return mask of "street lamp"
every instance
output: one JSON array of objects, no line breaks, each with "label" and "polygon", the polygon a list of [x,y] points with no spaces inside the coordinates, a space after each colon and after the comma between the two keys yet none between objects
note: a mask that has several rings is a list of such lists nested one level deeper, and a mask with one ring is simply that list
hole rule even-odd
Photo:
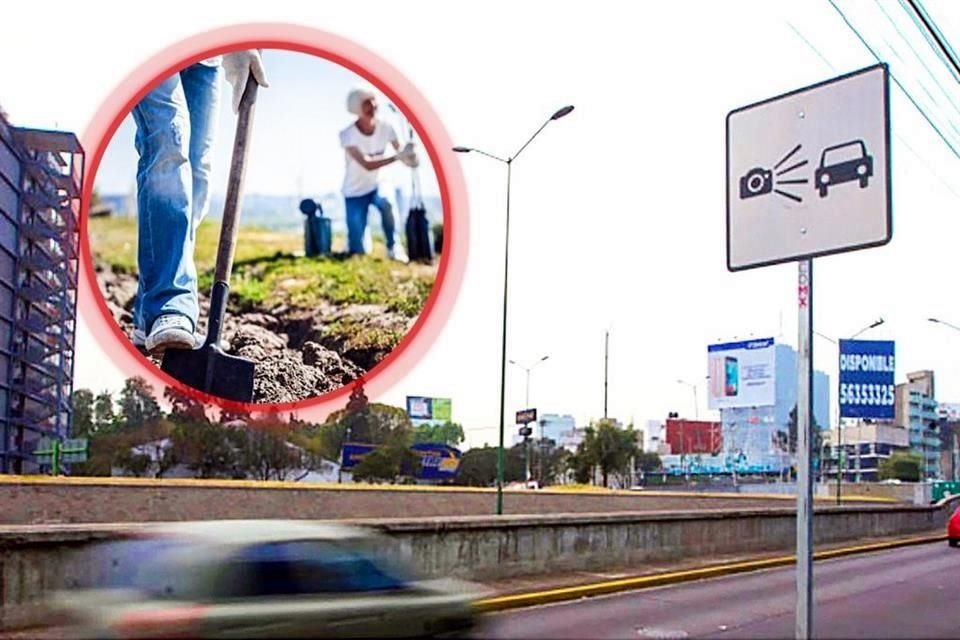
[{"label": "street lamp", "polygon": [[545,355],[531,365],[526,366],[514,360],[509,360],[508,362],[520,368],[525,371],[526,377],[525,408],[530,408],[530,377],[531,371],[543,362],[549,359],[549,355]]},{"label": "street lamp", "polygon": [[[525,409],[530,409],[530,375],[532,370],[537,366],[548,359],[550,355],[545,355],[531,365],[526,366],[514,360],[509,360],[508,362],[524,370],[526,375]],[[525,436],[525,465],[526,479],[529,484],[531,476],[529,453],[529,446],[526,441]],[[540,455],[540,467],[541,471],[539,481],[542,486],[542,449]],[[543,425],[540,421],[540,438],[542,447],[543,433]]]},{"label": "street lamp", "polygon": [[[841,461],[845,459],[842,455],[842,427],[839,406],[839,397],[838,404],[837,425],[838,429],[837,450],[838,457],[837,466],[837,486],[836,499],[838,507],[841,503],[841,492],[842,478],[845,465],[841,466]],[[877,320],[853,334],[850,339],[854,339],[861,335],[867,331],[883,325],[885,321],[881,316]],[[827,336],[819,332],[815,331],[816,335],[834,344],[838,349],[838,379],[839,377],[839,340]],[[821,468],[823,471],[823,460],[821,460]]]},{"label": "street lamp", "polygon": [[459,153],[466,153],[475,152],[505,164],[507,168],[506,183],[506,202],[504,268],[502,339],[499,432],[499,444],[497,460],[497,515],[501,515],[503,511],[503,490],[505,459],[504,441],[505,427],[505,404],[507,325],[509,249],[510,193],[512,163],[549,123],[570,114],[575,109],[571,104],[561,108],[554,112],[520,148],[516,153],[506,159],[472,147],[459,146],[453,147],[453,151]]}]

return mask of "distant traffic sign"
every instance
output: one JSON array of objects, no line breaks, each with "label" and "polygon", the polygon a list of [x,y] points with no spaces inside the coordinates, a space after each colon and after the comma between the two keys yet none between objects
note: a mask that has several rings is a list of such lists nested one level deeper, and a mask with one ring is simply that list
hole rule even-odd
[{"label": "distant traffic sign", "polygon": [[519,429],[518,433],[522,437],[527,437],[532,436],[533,430],[530,426],[524,426]]},{"label": "distant traffic sign", "polygon": [[525,425],[537,421],[537,409],[535,408],[521,410],[516,413],[516,423]]},{"label": "distant traffic sign", "polygon": [[732,111],[727,115],[727,267],[734,271],[886,244],[891,238],[889,79],[886,65],[882,64]]}]

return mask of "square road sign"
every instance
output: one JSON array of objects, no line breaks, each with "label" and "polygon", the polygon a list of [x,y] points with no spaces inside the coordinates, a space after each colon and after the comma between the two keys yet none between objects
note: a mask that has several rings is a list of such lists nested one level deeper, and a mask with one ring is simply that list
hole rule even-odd
[{"label": "square road sign", "polygon": [[727,116],[727,267],[734,271],[884,245],[892,238],[890,147],[889,82],[887,65],[881,64],[777,97],[731,111]]}]

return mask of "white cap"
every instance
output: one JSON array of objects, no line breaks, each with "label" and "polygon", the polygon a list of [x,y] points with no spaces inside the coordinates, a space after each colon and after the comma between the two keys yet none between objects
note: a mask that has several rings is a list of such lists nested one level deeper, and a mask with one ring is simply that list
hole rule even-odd
[{"label": "white cap", "polygon": [[376,95],[372,89],[368,87],[364,87],[351,90],[347,98],[347,110],[352,114],[358,116],[362,115],[362,106],[365,101],[376,99]]}]

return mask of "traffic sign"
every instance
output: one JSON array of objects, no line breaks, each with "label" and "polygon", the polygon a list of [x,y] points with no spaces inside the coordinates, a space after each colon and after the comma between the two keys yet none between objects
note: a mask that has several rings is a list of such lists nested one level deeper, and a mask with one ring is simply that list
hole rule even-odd
[{"label": "traffic sign", "polygon": [[889,93],[888,69],[884,63],[731,111],[727,117],[727,269],[735,271],[887,244],[892,237]]},{"label": "traffic sign", "polygon": [[531,408],[517,411],[516,416],[516,423],[525,425],[537,421],[537,408]]},{"label": "traffic sign", "polygon": [[523,437],[528,437],[532,435],[533,429],[528,426],[524,426],[519,429],[519,435]]}]

